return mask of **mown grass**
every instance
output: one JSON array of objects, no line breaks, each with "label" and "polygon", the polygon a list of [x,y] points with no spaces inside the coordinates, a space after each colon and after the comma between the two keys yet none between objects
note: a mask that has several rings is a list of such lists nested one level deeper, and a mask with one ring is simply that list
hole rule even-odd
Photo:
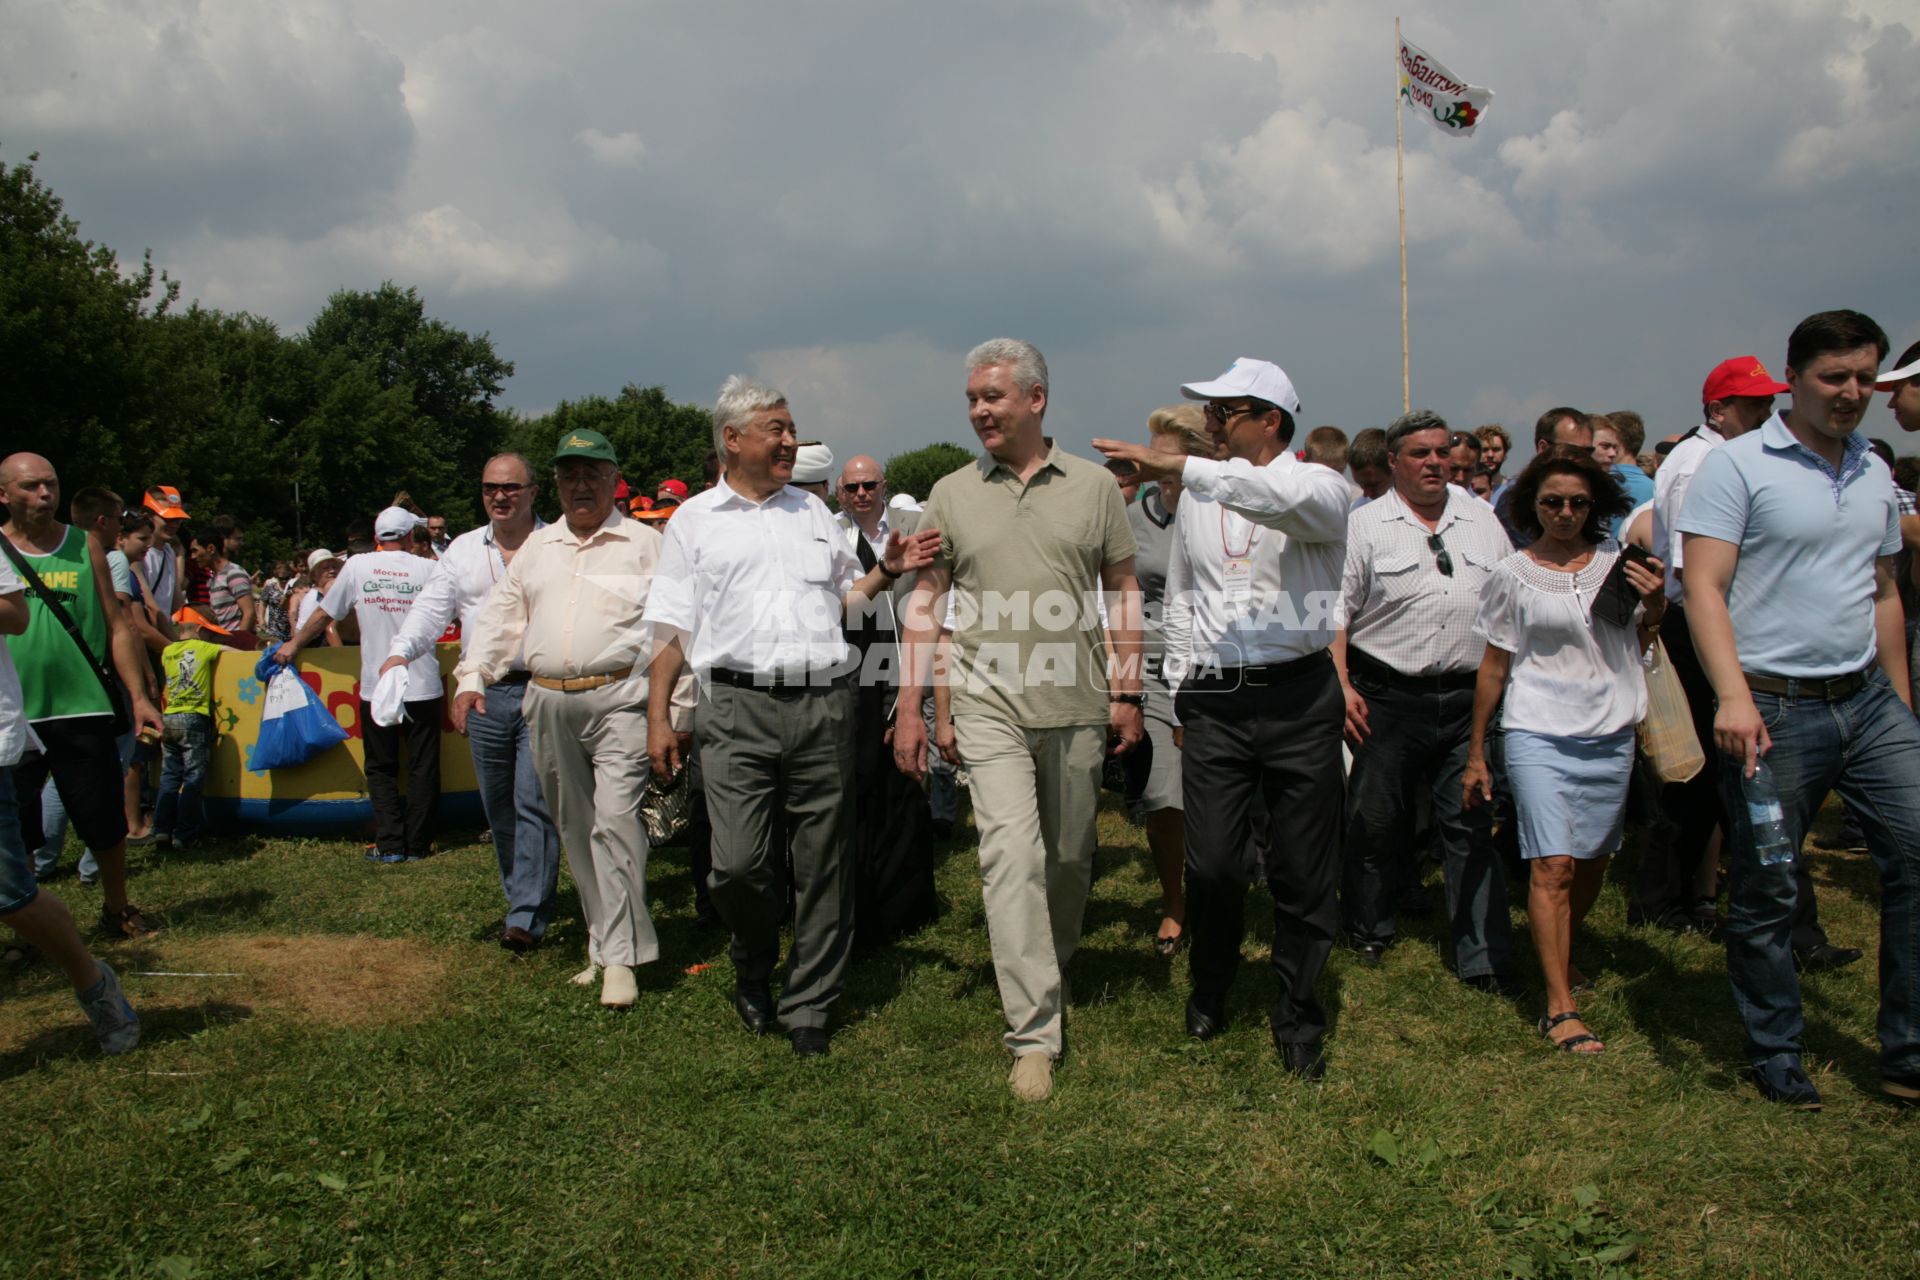
[{"label": "mown grass", "polygon": [[[518,959],[478,940],[500,911],[490,852],[467,837],[427,864],[373,868],[346,842],[232,840],[176,857],[136,854],[136,898],[169,924],[153,942],[109,948],[123,972],[215,963],[264,937],[298,943],[303,975],[363,992],[346,1011],[289,1006],[247,975],[237,979],[126,978],[148,1032],[136,1055],[103,1061],[46,967],[0,978],[0,1068],[10,1149],[0,1163],[8,1217],[0,1273],[25,1276],[112,1275],[1500,1275],[1515,1247],[1472,1208],[1489,1191],[1515,1206],[1566,1212],[1575,1186],[1592,1182],[1622,1225],[1649,1235],[1636,1267],[1644,1276],[1902,1276],[1920,1273],[1920,1121],[1879,1101],[1873,1052],[1875,879],[1862,855],[1814,853],[1829,932],[1870,950],[1866,963],[1806,982],[1811,1048],[1827,1111],[1803,1116],[1763,1104],[1740,1078],[1740,1038],[1716,945],[1625,927],[1623,899],[1610,885],[1579,958],[1600,985],[1589,1019],[1609,1050],[1594,1062],[1550,1053],[1532,1030],[1538,978],[1516,913],[1518,996],[1499,1000],[1464,989],[1443,971],[1430,923],[1414,921],[1377,971],[1337,954],[1325,984],[1338,1015],[1326,1082],[1304,1087],[1282,1073],[1265,1034],[1264,926],[1255,922],[1227,1036],[1199,1046],[1181,1034],[1186,969],[1149,951],[1158,903],[1139,833],[1108,811],[1063,1064],[1052,1101],[1032,1107],[1010,1097],[972,846],[944,850],[939,883],[952,909],[924,933],[857,960],[828,1060],[796,1062],[783,1039],[749,1040],[731,1013],[724,938],[696,929],[682,853],[658,852],[651,876],[667,959],[643,973],[639,1008],[616,1016],[564,980],[581,965],[584,933],[569,891],[547,949]],[[329,937],[410,939],[391,973],[340,972]],[[1383,1127],[1409,1147],[1431,1137],[1440,1158],[1391,1168],[1366,1154]],[[55,888],[90,917],[98,896],[67,879]]]}]

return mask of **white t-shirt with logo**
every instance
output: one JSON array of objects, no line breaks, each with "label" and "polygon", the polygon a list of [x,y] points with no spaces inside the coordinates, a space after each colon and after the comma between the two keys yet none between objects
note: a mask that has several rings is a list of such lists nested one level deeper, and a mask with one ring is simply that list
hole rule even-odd
[{"label": "white t-shirt with logo", "polygon": [[[377,551],[349,557],[319,605],[331,618],[340,619],[351,609],[356,614],[360,630],[361,673],[360,698],[371,701],[379,676],[379,669],[392,652],[393,643],[415,599],[438,570],[436,563],[405,552]],[[425,701],[441,696],[444,690],[436,650],[432,649],[408,665],[408,701]]]}]

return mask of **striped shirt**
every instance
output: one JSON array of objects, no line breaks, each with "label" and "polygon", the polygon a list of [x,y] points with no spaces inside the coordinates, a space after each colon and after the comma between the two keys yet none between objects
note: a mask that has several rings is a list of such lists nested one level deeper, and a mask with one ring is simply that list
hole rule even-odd
[{"label": "striped shirt", "polygon": [[[1486,645],[1472,633],[1483,586],[1494,569],[1514,549],[1491,506],[1449,489],[1446,506],[1433,531],[1412,512],[1396,489],[1350,514],[1338,623],[1347,630],[1349,647],[1404,675],[1420,676],[1476,670]],[[1442,573],[1438,558],[1444,548],[1452,573]]]}]

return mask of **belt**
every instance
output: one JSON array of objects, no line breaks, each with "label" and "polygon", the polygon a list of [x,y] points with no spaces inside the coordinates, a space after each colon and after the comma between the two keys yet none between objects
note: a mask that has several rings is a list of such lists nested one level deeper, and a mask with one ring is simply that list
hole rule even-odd
[{"label": "belt", "polygon": [[564,692],[581,692],[600,688],[627,678],[635,668],[631,665],[610,672],[570,678],[556,678],[530,675],[531,682],[540,688]]},{"label": "belt", "polygon": [[531,673],[523,669],[507,673],[493,682],[496,685],[525,685],[531,680]]},{"label": "belt", "polygon": [[1331,664],[1331,657],[1325,649],[1284,663],[1220,668],[1218,673],[1200,676],[1193,679],[1189,684],[1225,684],[1232,688],[1250,688],[1269,687],[1322,670]]},{"label": "belt", "polygon": [[1742,672],[1750,691],[1787,697],[1831,701],[1843,700],[1864,688],[1868,673],[1862,671],[1835,677],[1814,679],[1778,677]]},{"label": "belt", "polygon": [[1437,691],[1473,689],[1477,683],[1477,671],[1444,672],[1427,675],[1411,675],[1399,672],[1351,645],[1348,649],[1348,665],[1350,674],[1360,674],[1379,683],[1414,691]]},{"label": "belt", "polygon": [[709,676],[712,683],[738,688],[757,689],[763,691],[796,691],[831,687],[844,683],[847,676],[825,669],[792,673],[780,672],[769,674],[739,671],[717,666],[710,669]]}]

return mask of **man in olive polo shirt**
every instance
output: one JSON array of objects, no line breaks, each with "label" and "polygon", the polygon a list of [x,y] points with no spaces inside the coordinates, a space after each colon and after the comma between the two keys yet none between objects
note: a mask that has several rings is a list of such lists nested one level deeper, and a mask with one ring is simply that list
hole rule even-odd
[{"label": "man in olive polo shirt", "polygon": [[[1106,469],[1057,449],[1042,429],[1049,391],[1044,357],[1030,343],[997,338],[975,348],[967,357],[969,420],[986,451],[977,463],[935,484],[921,524],[942,531],[942,548],[909,597],[904,626],[907,656],[895,720],[895,761],[909,776],[924,777],[927,745],[920,711],[949,588],[958,596],[951,673],[956,759],[969,769],[980,848],[984,902],[1013,1065],[1010,1086],[1024,1100],[1042,1100],[1051,1093],[1052,1065],[1064,1049],[1065,970],[1077,947],[1091,876],[1099,777],[1110,732],[1124,752],[1141,739],[1140,600],[1134,565],[1136,547],[1121,494]],[[1102,590],[1117,670],[1108,673],[1096,598]]]}]

